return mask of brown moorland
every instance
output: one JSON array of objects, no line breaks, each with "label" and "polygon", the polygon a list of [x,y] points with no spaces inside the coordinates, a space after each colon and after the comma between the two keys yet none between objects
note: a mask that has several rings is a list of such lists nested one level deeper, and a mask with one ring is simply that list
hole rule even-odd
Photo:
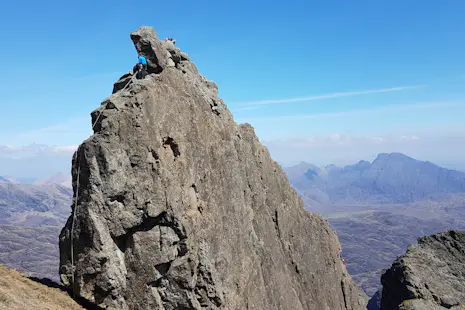
[{"label": "brown moorland", "polygon": [[56,310],[60,310],[64,309],[71,310],[80,310],[84,309],[67,294],[56,288],[52,288],[33,281],[15,270],[0,265],[0,310],[35,310],[39,309]]}]

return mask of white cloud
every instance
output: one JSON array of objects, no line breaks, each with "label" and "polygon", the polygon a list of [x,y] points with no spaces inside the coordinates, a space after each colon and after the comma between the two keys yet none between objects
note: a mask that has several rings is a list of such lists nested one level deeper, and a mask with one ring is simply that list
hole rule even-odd
[{"label": "white cloud", "polygon": [[78,146],[79,145],[73,145],[69,146],[56,146],[51,148],[51,151],[54,153],[61,154],[65,154],[67,155],[72,154],[77,150]]},{"label": "white cloud", "polygon": [[46,155],[51,156],[72,156],[78,146],[74,145],[66,146],[50,146],[42,144],[32,144],[25,146],[18,146],[0,145],[0,158],[19,159],[25,158],[29,158]]},{"label": "white cloud", "polygon": [[257,106],[251,106],[247,107],[239,108],[234,109],[234,111],[245,111],[258,109],[261,107]]},{"label": "white cloud", "polygon": [[339,134],[334,134],[329,137],[331,141],[336,142],[340,140],[341,139],[341,135]]},{"label": "white cloud", "polygon": [[69,173],[71,168],[71,162],[72,156],[77,147],[76,145],[64,146],[50,146],[42,144],[30,144],[32,145],[20,146],[0,145],[0,176],[4,176],[8,175],[20,179],[35,179],[47,177],[60,172],[65,173]]},{"label": "white cloud", "polygon": [[83,116],[64,121],[50,126],[17,133],[16,135],[1,137],[2,141],[8,141],[9,144],[15,143],[24,145],[35,144],[48,144],[52,143],[61,145],[72,144],[76,144],[81,142],[87,138],[92,134],[91,125],[91,121],[89,116]]},{"label": "white cloud", "polygon": [[277,104],[288,103],[301,102],[312,101],[344,97],[363,95],[368,94],[390,92],[408,90],[413,89],[417,89],[427,87],[425,85],[421,85],[417,86],[411,86],[395,87],[375,90],[355,91],[343,92],[312,96],[296,98],[292,98],[272,100],[263,100],[241,103],[239,104],[246,105],[262,105]]},{"label": "white cloud", "polygon": [[380,144],[386,141],[385,140],[385,139],[381,137],[372,137],[371,139],[373,143]]},{"label": "white cloud", "polygon": [[412,141],[417,140],[420,138],[416,136],[401,136],[400,139],[402,141]]},{"label": "white cloud", "polygon": [[78,117],[80,118],[76,118],[68,120],[62,123],[60,123],[46,127],[41,128],[32,130],[18,134],[21,136],[29,136],[31,137],[44,135],[49,134],[53,134],[57,132],[59,132],[75,130],[77,124],[81,124],[88,121],[90,117]]},{"label": "white cloud", "polygon": [[398,111],[411,110],[434,109],[439,108],[461,106],[465,105],[465,100],[460,100],[456,101],[441,102],[408,104],[394,104],[382,106],[378,106],[368,109],[361,109],[342,112],[326,113],[303,114],[257,117],[240,119],[237,122],[251,122],[249,123],[264,121],[268,122],[271,121],[283,121],[294,120],[334,118],[375,114],[386,112],[394,112]]}]

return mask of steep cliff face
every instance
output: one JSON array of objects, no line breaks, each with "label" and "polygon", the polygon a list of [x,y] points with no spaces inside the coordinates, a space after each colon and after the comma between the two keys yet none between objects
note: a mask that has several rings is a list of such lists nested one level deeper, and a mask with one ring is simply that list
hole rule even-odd
[{"label": "steep cliff face", "polygon": [[237,125],[223,101],[219,99],[217,86],[200,75],[188,56],[168,42],[160,42],[152,28],[143,27],[130,35],[138,52],[147,57],[149,76],[138,81],[129,73],[115,83],[114,92],[92,115],[95,133],[80,146],[73,159],[73,182],[76,204],[70,217],[60,236],[61,261],[60,272],[63,283],[75,288],[78,294],[104,307],[127,309],[240,309],[363,309],[365,300],[348,275],[339,258],[340,246],[337,237],[325,220],[304,210],[302,201],[291,187],[279,165],[271,159],[267,149],[261,145],[250,124]]},{"label": "steep cliff face", "polygon": [[452,230],[447,232],[429,236],[418,239],[418,245],[410,246],[406,254],[396,260],[390,269],[385,272],[381,279],[383,286],[381,305],[381,310],[402,309],[430,310],[441,309],[465,309],[465,232]]}]

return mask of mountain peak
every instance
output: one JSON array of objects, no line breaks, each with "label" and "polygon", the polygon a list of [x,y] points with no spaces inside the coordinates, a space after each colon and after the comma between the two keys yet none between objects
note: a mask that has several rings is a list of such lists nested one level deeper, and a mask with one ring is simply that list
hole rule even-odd
[{"label": "mountain peak", "polygon": [[71,175],[66,175],[61,172],[49,177],[48,178],[40,179],[34,182],[34,185],[42,186],[47,185],[59,185],[70,188],[72,187],[72,180]]},{"label": "mountain peak", "polygon": [[416,161],[416,160],[402,153],[397,152],[394,152],[390,153],[382,153],[378,154],[378,155],[374,161],[374,162],[379,161],[396,161],[400,160],[405,161],[409,161],[411,160]]},{"label": "mountain peak", "polygon": [[8,179],[0,176],[0,182],[5,183],[11,183]]},{"label": "mountain peak", "polygon": [[[296,170],[292,167],[286,169],[292,183],[300,192],[309,191],[307,195],[313,197],[327,197],[333,202],[341,202],[349,200],[364,203],[404,203],[422,200],[436,200],[441,199],[450,194],[465,192],[465,173],[443,168],[429,162],[419,161],[401,153],[380,153],[372,163],[362,160],[355,164],[346,166],[340,169],[327,167],[318,171],[318,173]],[[326,176],[323,170],[328,171]],[[329,201],[325,198],[321,201]]]}]

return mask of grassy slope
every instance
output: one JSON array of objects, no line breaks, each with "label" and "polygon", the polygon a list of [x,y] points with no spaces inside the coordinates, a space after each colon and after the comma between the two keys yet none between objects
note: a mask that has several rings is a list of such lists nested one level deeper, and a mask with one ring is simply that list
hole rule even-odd
[{"label": "grassy slope", "polygon": [[6,268],[0,265],[0,310],[35,310],[40,309],[57,310],[62,309],[75,310],[84,309],[65,293],[55,288],[51,288],[33,281],[25,277],[17,271]]}]

